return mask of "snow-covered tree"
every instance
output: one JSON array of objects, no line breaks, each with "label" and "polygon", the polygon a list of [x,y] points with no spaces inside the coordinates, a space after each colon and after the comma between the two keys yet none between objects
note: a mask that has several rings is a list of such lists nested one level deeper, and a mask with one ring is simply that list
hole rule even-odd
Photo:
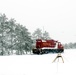
[{"label": "snow-covered tree", "polygon": [[15,47],[17,50],[17,54],[25,54],[23,53],[31,50],[32,42],[30,34],[26,28],[26,27],[21,26],[23,25],[18,24],[15,30],[16,36],[15,43]]},{"label": "snow-covered tree", "polygon": [[41,39],[42,38],[42,34],[41,29],[37,28],[34,32],[32,36],[34,39]]},{"label": "snow-covered tree", "polygon": [[46,30],[43,34],[43,39],[51,39],[48,32]]},{"label": "snow-covered tree", "polygon": [[1,13],[0,18],[0,53],[1,55],[8,54],[13,54],[13,50],[14,50],[19,53],[16,54],[23,54],[27,51],[30,51],[32,46],[32,42],[31,38],[30,33],[29,33],[27,28],[20,24],[16,23],[17,22],[13,19],[8,20],[4,14],[2,15]]},{"label": "snow-covered tree", "polygon": [[3,55],[4,53],[6,41],[5,43],[5,35],[6,35],[5,31],[5,27],[7,20],[6,16],[7,15],[3,14],[4,15],[0,14],[0,54]]}]

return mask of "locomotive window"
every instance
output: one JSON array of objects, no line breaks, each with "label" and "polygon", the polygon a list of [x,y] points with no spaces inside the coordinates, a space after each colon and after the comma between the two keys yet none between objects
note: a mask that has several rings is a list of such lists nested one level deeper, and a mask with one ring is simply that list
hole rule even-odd
[{"label": "locomotive window", "polygon": [[40,42],[42,41],[38,41],[36,42]]}]

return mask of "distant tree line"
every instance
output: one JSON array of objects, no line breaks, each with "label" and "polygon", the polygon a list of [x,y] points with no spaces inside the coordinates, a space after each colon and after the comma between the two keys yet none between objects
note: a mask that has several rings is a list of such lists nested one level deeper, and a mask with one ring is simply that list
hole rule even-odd
[{"label": "distant tree line", "polygon": [[64,48],[67,49],[75,49],[76,47],[76,43],[66,43],[65,45],[64,43]]}]

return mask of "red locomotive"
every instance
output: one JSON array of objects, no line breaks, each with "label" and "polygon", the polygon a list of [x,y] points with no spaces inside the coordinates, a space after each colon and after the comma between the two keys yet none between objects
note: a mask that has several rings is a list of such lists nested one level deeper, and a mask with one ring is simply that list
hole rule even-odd
[{"label": "red locomotive", "polygon": [[45,40],[37,39],[36,42],[36,48],[32,49],[32,50],[34,54],[38,54],[51,53],[49,52],[56,53],[60,53],[64,52],[64,49],[63,45],[59,42],[52,39],[50,40]]}]

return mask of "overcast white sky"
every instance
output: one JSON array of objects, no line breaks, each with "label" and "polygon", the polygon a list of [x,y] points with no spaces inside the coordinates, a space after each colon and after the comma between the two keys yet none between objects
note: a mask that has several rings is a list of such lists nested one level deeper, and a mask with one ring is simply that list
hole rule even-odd
[{"label": "overcast white sky", "polygon": [[43,29],[44,26],[44,30],[46,30],[48,32],[49,32],[51,38],[56,39],[54,40],[58,40],[63,43],[74,42],[76,42],[76,0],[0,0],[0,13],[5,13],[8,18],[15,18],[16,21],[21,24],[25,25],[27,29],[31,32],[32,32],[38,28],[39,28]]}]

